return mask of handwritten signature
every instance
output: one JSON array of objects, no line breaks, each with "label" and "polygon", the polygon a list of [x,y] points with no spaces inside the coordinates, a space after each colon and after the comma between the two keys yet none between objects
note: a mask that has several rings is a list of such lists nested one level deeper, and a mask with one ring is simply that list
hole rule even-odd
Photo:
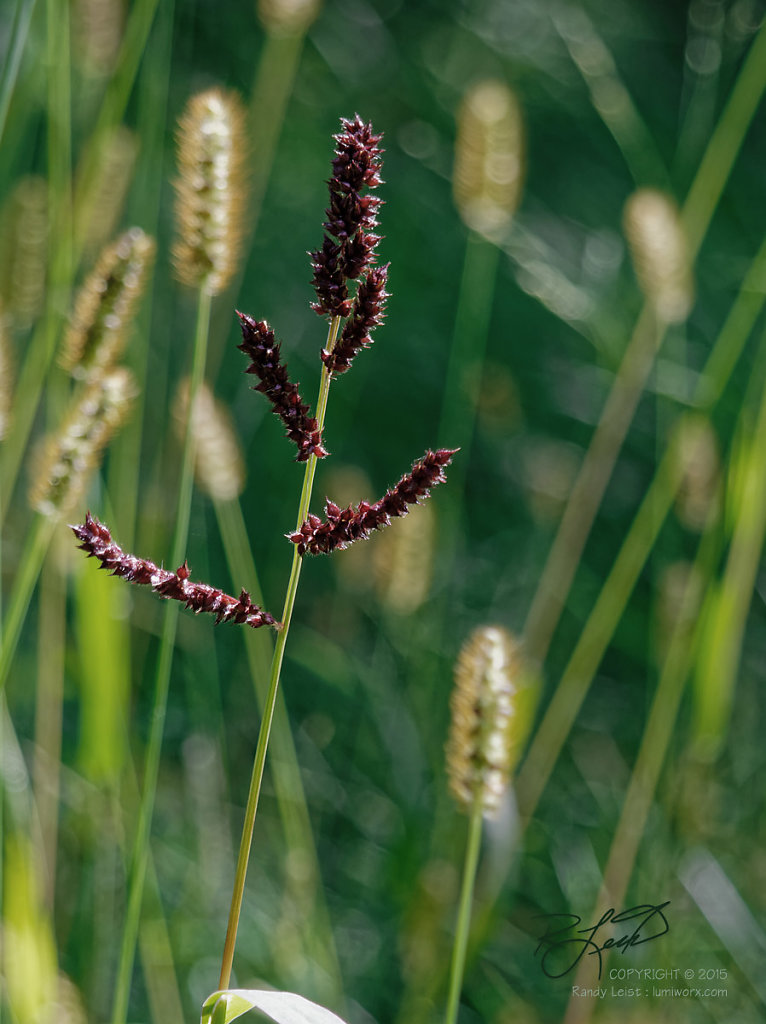
[{"label": "handwritten signature", "polygon": [[[559,978],[570,972],[587,952],[589,956],[598,956],[598,977],[601,978],[603,951],[610,948],[619,949],[624,953],[630,948],[656,939],[669,932],[669,924],[663,911],[669,905],[670,900],[658,905],[641,904],[616,913],[613,908],[606,911],[595,925],[578,928],[582,920],[580,916],[566,913],[545,914],[539,916],[550,921],[535,950],[535,957],[542,949],[541,968],[548,978]],[[623,924],[630,921],[632,929],[620,937],[605,937],[596,934],[607,924]]]}]

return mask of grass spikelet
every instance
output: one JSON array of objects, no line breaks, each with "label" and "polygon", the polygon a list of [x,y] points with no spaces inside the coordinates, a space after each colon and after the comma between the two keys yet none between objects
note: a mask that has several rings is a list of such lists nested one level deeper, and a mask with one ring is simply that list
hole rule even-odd
[{"label": "grass spikelet", "polygon": [[321,0],[258,0],[257,10],[259,18],[267,30],[279,35],[297,35],[305,32],[317,17],[321,4]]},{"label": "grass spikelet", "polygon": [[70,323],[64,338],[60,364],[76,378],[83,379],[102,372],[116,362],[121,355],[140,300],[143,294],[154,259],[156,246],[154,240],[139,228],[133,227],[102,251],[95,267],[79,291]]},{"label": "grass spikelet", "polygon": [[118,125],[107,139],[99,155],[99,172],[87,201],[87,226],[84,239],[85,253],[94,254],[113,236],[118,227],[134,172],[140,144],[135,134],[124,125]]},{"label": "grass spikelet", "polygon": [[219,294],[227,285],[237,266],[243,237],[246,196],[244,173],[246,150],[246,111],[237,93],[212,89],[191,97],[179,121],[177,140],[179,176],[175,183],[176,197],[177,239],[172,250],[177,278],[189,287],[202,289],[211,296]]},{"label": "grass spikelet", "polygon": [[137,391],[133,376],[126,368],[118,367],[93,380],[74,403],[57,433],[48,439],[30,493],[30,504],[35,510],[48,517],[63,517],[82,500],[91,474],[100,461],[104,449],[113,435],[125,421]]},{"label": "grass spikelet", "polygon": [[634,269],[642,292],[661,320],[668,324],[684,322],[690,311],[695,297],[688,245],[676,204],[670,196],[658,190],[646,188],[634,192],[626,202],[623,221]]},{"label": "grass spikelet", "polygon": [[48,240],[48,206],[47,185],[43,177],[29,174],[21,179],[14,188],[4,212],[2,228],[2,292],[6,308],[16,326],[26,328],[37,318],[44,307]]},{"label": "grass spikelet", "polygon": [[520,199],[523,176],[523,124],[519,104],[513,92],[501,81],[487,80],[476,84],[465,96],[458,115],[453,186],[454,199],[461,216],[468,227],[491,240],[497,240],[509,226]]},{"label": "grass spikelet", "polygon": [[[208,387],[203,383],[196,396],[191,417],[191,427],[194,439],[196,476],[199,484],[212,498],[225,501],[234,499],[241,494],[245,483],[245,469],[243,456],[236,436],[232,419],[225,407],[216,400]],[[182,381],[178,391],[174,409],[177,427],[182,438],[189,412],[189,378]]]},{"label": "grass spikelet", "polygon": [[473,631],[461,650],[455,668],[455,684],[451,699],[451,728],[446,748],[446,761],[451,793],[464,810],[470,811],[476,800],[481,804],[483,816],[495,816],[508,783],[511,771],[521,743],[525,737],[517,720],[517,697],[522,686],[523,667],[519,643],[504,627],[482,626]]}]

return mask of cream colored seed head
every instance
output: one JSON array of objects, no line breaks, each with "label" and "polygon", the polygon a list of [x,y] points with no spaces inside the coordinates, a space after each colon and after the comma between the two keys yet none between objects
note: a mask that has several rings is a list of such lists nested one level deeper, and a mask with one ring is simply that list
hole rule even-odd
[{"label": "cream colored seed head", "polygon": [[431,502],[420,505],[413,505],[397,529],[384,532],[376,540],[373,555],[374,583],[380,602],[395,612],[405,615],[411,614],[422,604],[428,595],[431,583],[433,566],[435,521],[434,507]]},{"label": "cream colored seed head", "polygon": [[48,242],[48,192],[45,178],[29,175],[21,179],[15,187],[3,211],[3,221],[0,242],[2,249],[2,292],[7,310],[16,325],[24,329],[33,323],[44,307]]},{"label": "cream colored seed head", "polygon": [[318,15],[321,4],[320,0],[258,0],[258,15],[262,23],[268,30],[277,34],[286,35],[299,34],[306,31]]},{"label": "cream colored seed head", "polygon": [[213,88],[191,98],[179,121],[178,138],[179,176],[175,183],[176,193],[177,238],[173,250],[174,265],[178,279],[190,287],[202,289],[211,295],[217,295],[225,288],[235,271],[241,248],[246,201],[244,175],[246,147],[246,111],[237,94]]},{"label": "cream colored seed head", "polygon": [[37,511],[49,517],[65,516],[83,499],[91,473],[99,463],[105,446],[126,419],[137,390],[133,376],[127,369],[118,367],[93,380],[75,401],[58,432],[47,441],[30,494],[30,504]]},{"label": "cream colored seed head", "polygon": [[94,269],[88,277],[78,293],[73,314],[63,342],[60,365],[75,377],[81,379],[99,374],[115,363],[122,353],[154,260],[156,246],[154,240],[139,228],[135,227],[127,231],[103,250]]},{"label": "cream colored seed head", "polygon": [[133,176],[139,148],[138,137],[124,125],[118,125],[107,138],[99,154],[100,160],[97,178],[86,198],[87,227],[84,240],[85,251],[90,257],[112,237],[121,219],[127,195]]},{"label": "cream colored seed head", "polygon": [[503,627],[483,626],[474,631],[463,646],[455,666],[455,684],[451,699],[452,722],[446,749],[446,760],[451,792],[461,806],[470,812],[475,800],[480,801],[485,817],[495,816],[507,786],[519,745],[524,737],[519,735],[520,722],[517,723],[518,697],[523,686],[523,668],[519,642]]},{"label": "cream colored seed head", "polygon": [[676,513],[680,521],[689,529],[700,532],[705,528],[711,507],[720,495],[720,458],[718,440],[710,421],[706,416],[690,414],[683,417],[680,422],[674,450],[677,454],[677,471],[680,481],[675,504]]},{"label": "cream colored seed head", "polygon": [[[212,498],[225,501],[234,499],[243,491],[245,482],[245,464],[231,417],[223,405],[216,401],[210,389],[204,383],[198,391],[195,401],[191,421],[195,451],[195,468],[199,484]],[[189,403],[189,378],[181,381],[174,408],[176,423],[182,436],[186,426]]]},{"label": "cream colored seed head", "polygon": [[624,212],[624,227],[636,276],[645,298],[653,306],[658,317],[666,323],[680,323],[686,319],[693,304],[694,290],[688,246],[677,205],[671,197],[661,191],[646,188],[638,190],[627,199]]},{"label": "cream colored seed head", "polygon": [[461,216],[468,227],[496,241],[507,228],[520,201],[523,172],[523,126],[520,108],[515,96],[504,83],[489,79],[473,87],[464,98],[458,117],[453,188],[454,198]]}]

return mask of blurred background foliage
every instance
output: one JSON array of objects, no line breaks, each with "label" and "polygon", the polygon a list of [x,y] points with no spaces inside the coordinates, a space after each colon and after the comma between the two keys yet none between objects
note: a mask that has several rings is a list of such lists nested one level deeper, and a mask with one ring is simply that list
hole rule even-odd
[{"label": "blurred background foliage", "polygon": [[[727,997],[604,999],[586,1011],[598,1020],[762,1021],[766,935],[763,780],[764,577],[759,568],[763,538],[764,259],[752,270],[765,229],[762,4],[754,0],[675,3],[532,0],[458,2],[330,0],[301,16],[299,4],[132,0],[4,1],[0,19],[3,354],[3,610],[23,574],[32,517],[25,497],[40,436],[61,418],[69,386],[54,359],[74,295],[107,240],[134,224],[158,239],[155,270],[124,355],[142,394],[71,521],[91,507],[123,546],[159,563],[170,557],[180,453],[172,409],[191,364],[195,305],[172,275],[174,126],[190,95],[216,85],[237,90],[249,105],[252,196],[246,227],[251,242],[237,281],[214,304],[206,382],[231,415],[248,471],[239,505],[195,491],[187,553],[195,577],[232,591],[254,587],[236,524],[240,506],[267,608],[279,614],[302,475],[280,426],[245,377],[234,307],[271,322],[305,400],[314,401],[326,326],[312,312],[308,250],[318,247],[337,119],[359,113],[385,135],[381,260],[391,262],[387,324],[331,392],[325,440],[333,456],[318,466],[314,511],[325,494],[342,503],[380,496],[428,446],[461,447],[446,483],[425,507],[360,547],[305,563],[282,684],[299,771],[293,774],[290,747],[275,736],[256,833],[235,965],[236,983],[294,989],[355,1021],[438,1021],[443,1002],[466,824],[447,796],[444,757],[453,663],[464,638],[480,623],[498,623],[521,635],[569,496],[644,305],[622,231],[623,206],[637,187],[657,187],[682,203],[703,168],[710,212],[699,201],[684,223],[693,238],[695,301],[688,318],[651,318],[650,339],[661,342],[569,588],[555,579],[564,608],[543,660],[538,721],[542,721],[657,470],[675,475],[680,494],[667,520],[660,495],[645,557],[580,695],[561,698],[574,723],[557,745],[541,734],[553,773],[520,819],[513,796],[486,832],[461,1022],[583,1020],[568,1002],[574,977],[547,979],[535,954],[543,912],[594,913],[639,750],[660,778],[643,788],[635,860],[618,845],[613,885],[628,905],[669,901],[670,934],[611,963],[728,972]],[[98,576],[57,523],[8,674],[3,746],[3,1003],[10,1020],[106,1020],[110,1012],[163,608],[154,596]],[[214,986],[259,715],[248,657],[241,630],[181,614],[174,659],[129,1020],[190,1021]],[[490,78],[514,91],[523,119],[523,192],[514,219],[486,237],[465,224],[452,198],[456,119],[466,91]],[[698,408],[703,439],[677,469],[663,470],[682,412]],[[762,47],[726,135],[715,134],[752,46]],[[727,323],[731,364],[705,393],[702,369]],[[307,836],[295,779],[303,785],[314,847]]]}]

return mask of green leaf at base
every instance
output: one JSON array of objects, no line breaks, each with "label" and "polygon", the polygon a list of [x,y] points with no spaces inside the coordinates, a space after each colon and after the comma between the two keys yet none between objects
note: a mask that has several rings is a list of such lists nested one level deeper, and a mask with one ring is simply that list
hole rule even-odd
[{"label": "green leaf at base", "polygon": [[232,989],[215,992],[208,997],[202,1007],[201,1024],[227,1024],[252,1009],[257,1009],[269,1017],[278,1024],[346,1024],[340,1018],[327,1009],[316,1004],[295,993],[278,991],[251,989]]}]

